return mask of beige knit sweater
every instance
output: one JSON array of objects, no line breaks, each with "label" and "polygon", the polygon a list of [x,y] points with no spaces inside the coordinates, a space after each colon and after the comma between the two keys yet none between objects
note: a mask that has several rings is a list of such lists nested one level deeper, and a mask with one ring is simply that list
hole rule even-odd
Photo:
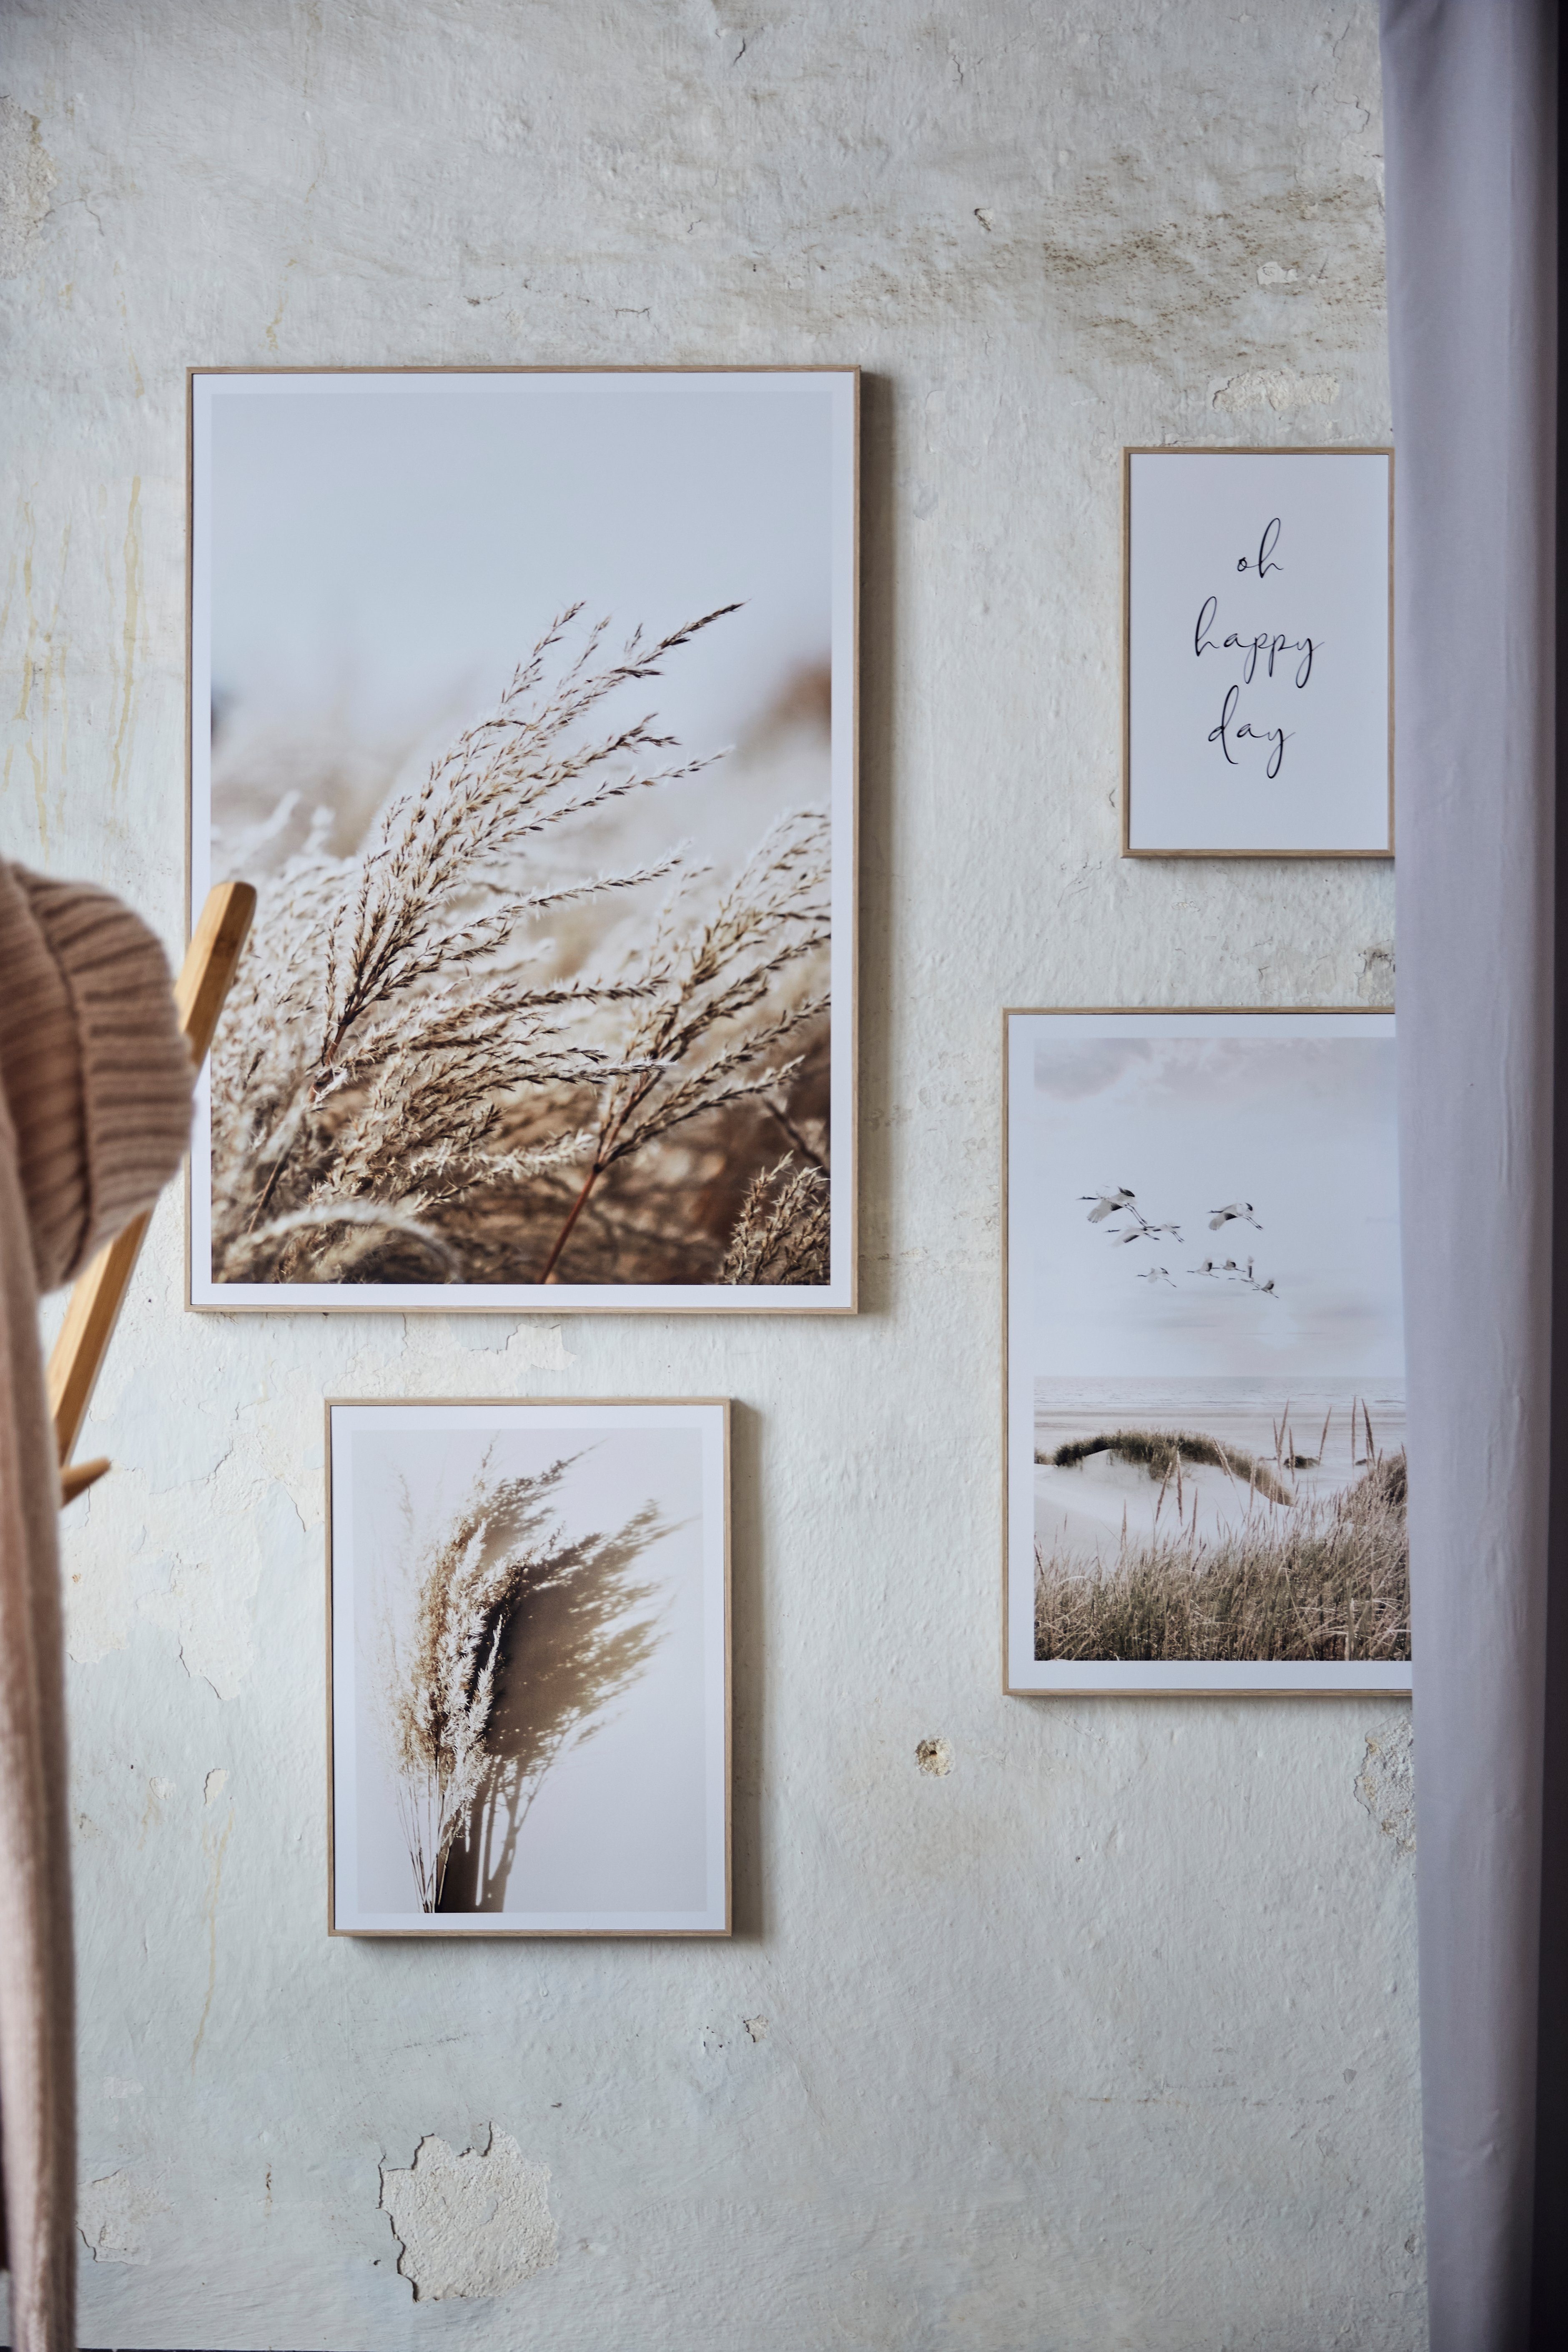
[{"label": "beige knit sweater", "polygon": [[154,936],[111,896],[86,886],[53,883],[0,861],[0,2261],[10,2258],[12,2344],[17,2352],[68,2352],[74,2346],[75,2139],[71,1934],[62,1643],[56,1524],[59,1492],[37,1328],[37,1295],[70,1278],[95,1249],[151,1202],[177,1166],[187,1140],[193,1074],[176,1026],[167,967]]}]

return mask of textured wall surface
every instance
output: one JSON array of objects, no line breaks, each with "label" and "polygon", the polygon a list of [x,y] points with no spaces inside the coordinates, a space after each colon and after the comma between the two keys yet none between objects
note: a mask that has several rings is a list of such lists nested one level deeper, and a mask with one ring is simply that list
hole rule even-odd
[{"label": "textured wall surface", "polygon": [[[1407,1723],[1386,1703],[1035,1703],[999,1696],[999,1007],[1008,1003],[1384,1002],[1392,987],[1391,877],[1382,867],[1123,864],[1117,861],[1119,449],[1123,442],[1386,438],[1375,9],[1325,0],[1245,12],[1226,0],[987,0],[931,11],[889,0],[9,0],[0,18],[0,304],[9,345],[0,482],[0,838],[8,853],[121,887],[177,946],[182,929],[184,369],[190,362],[858,361],[867,384],[863,831],[863,1315],[853,1324],[188,1317],[180,1309],[178,1204],[163,1207],[82,1446],[118,1467],[67,1520],[81,1972],[84,2344],[172,2347],[560,2347],[560,2352],[1009,2352],[1414,2347],[1423,2339]],[[324,1935],[321,1394],[665,1391],[737,1398],[737,1937],[730,1946],[364,1946]]]}]

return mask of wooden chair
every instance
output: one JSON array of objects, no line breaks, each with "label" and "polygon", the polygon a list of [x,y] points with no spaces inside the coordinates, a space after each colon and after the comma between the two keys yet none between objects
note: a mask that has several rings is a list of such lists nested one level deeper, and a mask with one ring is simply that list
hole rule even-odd
[{"label": "wooden chair", "polygon": [[[74,1464],[70,1460],[150,1221],[150,1211],[133,1221],[96,1255],[76,1281],[47,1367],[47,1397],[55,1432],[63,1505],[70,1503],[110,1469],[106,1456]],[[253,919],[257,892],[247,884],[228,882],[209,891],[174,989],[181,1029],[198,1070],[205,1062]]]}]

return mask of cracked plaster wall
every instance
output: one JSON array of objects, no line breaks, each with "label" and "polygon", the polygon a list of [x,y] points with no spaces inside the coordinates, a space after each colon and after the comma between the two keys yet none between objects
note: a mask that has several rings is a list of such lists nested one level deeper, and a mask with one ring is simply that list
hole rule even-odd
[{"label": "cracked plaster wall", "polygon": [[[863,967],[864,1315],[853,1325],[188,1318],[179,1308],[177,1202],[161,1209],[83,1444],[118,1466],[67,1522],[82,2042],[83,2342],[133,2347],[557,2346],[564,2352],[1054,2347],[1413,2347],[1422,2340],[1412,1885],[1399,1713],[1354,1704],[1032,1704],[998,1697],[998,1008],[1022,1003],[1383,1001],[1391,984],[1392,877],[1378,866],[1126,866],[1116,859],[1118,463],[1122,442],[1386,438],[1375,12],[1370,0],[1244,11],[1217,0],[831,5],[831,0],[12,0],[0,21],[0,298],[9,352],[0,454],[0,838],[8,853],[113,882],[178,940],[183,865],[183,372],[188,362],[860,362],[867,389]],[[731,1392],[737,1400],[737,1939],[730,1946],[364,1946],[324,1936],[321,1393]],[[381,2193],[425,2146],[446,2182],[439,2293],[414,2299]],[[462,2197],[493,2147],[532,2219],[520,2252]]]}]

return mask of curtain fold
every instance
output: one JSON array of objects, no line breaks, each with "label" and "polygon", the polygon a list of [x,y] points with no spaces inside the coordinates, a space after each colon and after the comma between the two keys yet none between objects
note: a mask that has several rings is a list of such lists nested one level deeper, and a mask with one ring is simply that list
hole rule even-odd
[{"label": "curtain fold", "polygon": [[1406,1304],[1422,2058],[1430,2336],[1434,2352],[1517,2352],[1531,2341],[1531,2220],[1535,2136],[1544,1672],[1551,1466],[1557,320],[1556,0],[1382,0],[1390,331],[1396,454],[1396,880],[1403,1214]]}]

